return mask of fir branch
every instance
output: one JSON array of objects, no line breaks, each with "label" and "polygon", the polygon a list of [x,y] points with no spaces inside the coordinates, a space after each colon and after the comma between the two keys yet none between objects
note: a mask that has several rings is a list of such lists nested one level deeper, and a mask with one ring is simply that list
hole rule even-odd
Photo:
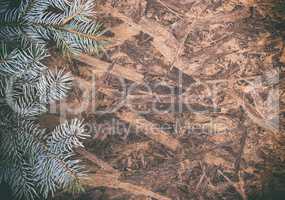
[{"label": "fir branch", "polygon": [[21,164],[9,169],[8,173],[11,177],[8,179],[8,183],[12,188],[17,188],[16,190],[14,189],[13,192],[14,196],[18,199],[22,199],[25,198],[30,200],[34,200],[38,195],[35,189],[35,185],[32,180],[33,180],[32,169],[29,165],[29,164],[23,161]]},{"label": "fir branch", "polygon": [[82,121],[81,121],[77,119],[74,119],[69,122],[67,120],[66,122],[61,124],[55,128],[48,140],[47,144],[52,152],[56,154],[64,154],[72,152],[72,150],[76,147],[83,147],[83,145],[80,140],[85,139],[89,137],[89,135],[85,134],[84,131]]},{"label": "fir branch", "polygon": [[22,75],[29,74],[30,77],[39,76],[37,75],[47,67],[43,66],[40,61],[41,61],[48,56],[48,55],[45,49],[41,48],[40,49],[38,45],[36,46],[31,46],[28,48],[24,50],[15,49],[10,52],[7,51],[7,46],[3,43],[2,42],[2,47],[0,51],[0,74],[5,75],[21,76]]},{"label": "fir branch", "polygon": [[37,85],[37,88],[39,92],[40,98],[41,99],[45,102],[51,103],[58,100],[65,98],[72,85],[72,77],[71,73],[64,73],[65,69],[55,69],[57,70],[53,71],[48,70],[41,76]]},{"label": "fir branch", "polygon": [[41,62],[48,56],[47,51],[48,44],[52,41],[68,56],[79,54],[83,52],[94,53],[99,53],[102,49],[105,41],[104,30],[101,24],[91,20],[94,10],[93,0],[76,0],[72,1],[60,0],[20,0],[13,5],[12,1],[2,0],[0,4],[0,39],[8,44],[1,44],[0,55],[0,101],[0,182],[5,181],[10,185],[16,198],[33,199],[37,197],[46,199],[60,189],[66,189],[74,191],[80,190],[79,183],[79,177],[85,175],[84,167],[79,160],[73,158],[74,148],[83,146],[81,140],[88,137],[84,130],[82,121],[75,119],[59,125],[50,133],[37,127],[37,117],[45,111],[48,104],[66,97],[72,86],[72,76],[63,69],[49,70]]},{"label": "fir branch", "polygon": [[65,26],[62,30],[72,33],[76,35],[80,38],[82,38],[80,37],[86,38],[99,42],[103,41],[107,41],[107,37],[103,36],[103,35],[106,31],[103,27],[103,25],[99,23],[89,22],[74,22],[69,25],[70,26]]},{"label": "fir branch", "polygon": [[22,22],[20,22],[20,18],[19,9],[17,8],[10,8],[12,9],[8,9],[4,12],[1,12],[0,15],[0,23],[3,27],[3,25],[12,24],[18,24]]},{"label": "fir branch", "polygon": [[94,6],[94,2],[91,0],[75,0],[70,3],[69,9],[67,9],[66,16],[67,16],[64,20],[62,24],[63,25],[65,25],[73,20],[75,20],[77,19],[81,21],[84,21],[94,14],[94,10],[93,12]]},{"label": "fir branch", "polygon": [[5,12],[8,8],[10,3],[10,0],[1,0],[0,3],[0,13],[1,13]]},{"label": "fir branch", "polygon": [[[81,176],[84,169],[82,166],[76,165],[80,162],[77,160],[73,160],[70,158],[72,154],[67,154],[64,156],[61,154],[55,154],[44,141],[48,140],[48,137],[45,137],[45,130],[42,130],[32,124],[25,124],[17,131],[20,133],[19,138],[23,139],[17,143],[23,144],[22,149],[23,149],[22,153],[27,155],[30,159],[31,171],[33,172],[33,176],[32,181],[37,183],[40,187],[40,194],[46,199],[49,195],[53,196],[56,190],[65,188],[69,185],[73,185],[74,181],[78,180],[78,176]],[[42,170],[47,169],[49,170]]]}]

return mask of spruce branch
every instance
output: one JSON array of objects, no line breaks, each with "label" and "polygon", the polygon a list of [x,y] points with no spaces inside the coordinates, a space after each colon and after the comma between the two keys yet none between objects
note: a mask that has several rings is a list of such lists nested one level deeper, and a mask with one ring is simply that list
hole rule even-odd
[{"label": "spruce branch", "polygon": [[64,68],[53,67],[51,71],[43,62],[48,56],[48,46],[53,42],[66,56],[77,55],[83,52],[92,54],[101,52],[105,41],[103,25],[91,19],[94,12],[93,0],[75,0],[71,1],[61,0],[17,0],[13,1],[1,0],[0,5],[0,37],[1,41],[0,56],[0,177],[0,183],[5,181],[11,188],[16,199],[46,199],[53,195],[59,190],[66,190],[76,192],[81,191],[79,177],[85,176],[86,171],[80,160],[74,157],[74,148],[83,147],[81,140],[85,139],[89,136],[84,131],[83,121],[76,119],[59,124],[50,132],[38,126],[38,117],[46,112],[48,104],[66,97],[72,86],[72,75]]},{"label": "spruce branch", "polygon": [[31,43],[38,43],[46,45],[51,41],[55,41],[57,43],[57,47],[62,51],[64,55],[81,53],[81,52],[93,54],[98,54],[102,49],[107,40],[103,35],[106,32],[101,23],[91,20],[94,13],[94,2],[91,0],[76,0],[72,1],[58,0],[54,1],[48,0],[24,0],[16,7],[9,8],[4,12],[0,13],[0,39],[4,39],[9,40],[11,37],[15,39],[18,36],[23,36],[16,39],[21,40],[23,37],[26,44],[28,40]]}]

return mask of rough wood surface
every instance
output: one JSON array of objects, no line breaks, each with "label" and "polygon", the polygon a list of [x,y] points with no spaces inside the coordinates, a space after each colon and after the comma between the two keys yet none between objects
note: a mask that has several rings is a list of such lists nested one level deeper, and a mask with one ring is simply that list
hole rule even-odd
[{"label": "rough wood surface", "polygon": [[[109,200],[114,199],[131,200],[170,199],[176,200],[239,199],[277,199],[285,194],[284,178],[285,156],[284,118],[285,94],[284,90],[285,48],[284,42],[285,26],[284,2],[280,0],[230,0],[224,1],[192,0],[97,0],[96,18],[104,23],[109,30],[106,36],[112,41],[106,47],[105,52],[99,56],[82,55],[76,58],[75,67],[78,72],[75,76],[73,95],[56,107],[67,117],[80,116],[85,118],[91,138],[85,142],[86,150],[78,150],[79,155],[84,159],[91,173],[89,179],[82,180],[86,187],[86,192],[75,197],[81,200]],[[42,126],[48,127],[49,117],[43,117]],[[58,199],[67,199],[64,192]],[[60,58],[53,62],[61,64]]]}]

